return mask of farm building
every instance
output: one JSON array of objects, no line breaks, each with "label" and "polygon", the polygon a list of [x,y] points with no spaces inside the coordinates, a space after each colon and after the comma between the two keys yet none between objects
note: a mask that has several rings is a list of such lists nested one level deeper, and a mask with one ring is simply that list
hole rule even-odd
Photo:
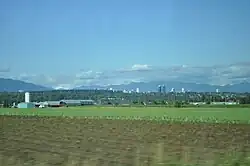
[{"label": "farm building", "polygon": [[59,107],[66,106],[64,105],[66,104],[61,101],[46,101],[44,102],[37,102],[35,103],[35,107],[43,108],[48,107]]},{"label": "farm building", "polygon": [[235,105],[240,103],[237,102],[213,102],[210,104],[217,105]]},{"label": "farm building", "polygon": [[83,100],[81,101],[82,105],[94,105],[96,103],[92,100]]},{"label": "farm building", "polygon": [[62,100],[60,101],[64,103],[68,106],[75,106],[90,105],[94,105],[94,101],[92,100]]},{"label": "farm building", "polygon": [[81,104],[81,100],[62,100],[60,101],[64,103],[68,106],[80,106]]},{"label": "farm building", "polygon": [[47,101],[42,104],[46,107],[59,107],[67,105],[62,101]]},{"label": "farm building", "polygon": [[38,106],[43,105],[43,102],[34,102],[35,106],[36,107],[40,107]]},{"label": "farm building", "polygon": [[93,100],[61,100],[59,101],[52,101],[38,102],[34,104],[36,105],[34,106],[43,108],[46,107],[55,107],[70,106],[76,106],[89,105],[93,105],[95,104]]},{"label": "farm building", "polygon": [[19,103],[17,106],[17,108],[35,108],[35,104],[30,102],[29,103],[25,102],[21,102],[23,103]]}]

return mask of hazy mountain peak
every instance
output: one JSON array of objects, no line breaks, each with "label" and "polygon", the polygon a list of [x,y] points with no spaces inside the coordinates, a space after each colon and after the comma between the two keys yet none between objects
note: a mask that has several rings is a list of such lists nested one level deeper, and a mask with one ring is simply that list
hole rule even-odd
[{"label": "hazy mountain peak", "polygon": [[32,83],[28,83],[23,81],[17,80],[6,78],[0,78],[0,91],[12,92],[25,91],[41,91],[50,90],[51,88],[46,87],[39,85],[34,84]]}]

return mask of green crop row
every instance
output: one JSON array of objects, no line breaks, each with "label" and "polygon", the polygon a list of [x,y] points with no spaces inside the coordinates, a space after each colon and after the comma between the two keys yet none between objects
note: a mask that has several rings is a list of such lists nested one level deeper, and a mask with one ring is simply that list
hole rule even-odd
[{"label": "green crop row", "polygon": [[[219,119],[215,117],[191,117],[193,118],[188,117],[184,117],[180,116],[172,117],[165,115],[160,117],[158,116],[143,116],[145,117],[137,116],[67,116],[63,114],[60,115],[62,116],[57,116],[57,118],[61,118],[62,117],[70,119],[94,119],[99,120],[103,119],[108,120],[130,120],[149,121],[161,123],[204,123],[223,124],[250,124],[250,120],[244,120],[246,121],[240,120],[239,120]],[[35,117],[39,118],[40,117],[49,118],[52,116],[42,116],[34,112],[35,113],[30,114],[14,113],[5,113],[1,115],[6,116],[14,116],[27,118],[30,117]]]}]

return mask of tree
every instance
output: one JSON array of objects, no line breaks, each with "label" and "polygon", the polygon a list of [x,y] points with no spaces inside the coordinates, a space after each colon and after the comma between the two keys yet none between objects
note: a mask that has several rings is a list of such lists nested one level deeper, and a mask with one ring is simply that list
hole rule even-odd
[{"label": "tree", "polygon": [[247,98],[245,97],[243,97],[239,99],[239,103],[242,104],[248,104]]},{"label": "tree", "polygon": [[202,93],[201,100],[203,102],[205,102],[206,98],[207,97],[203,94]]},{"label": "tree", "polygon": [[133,103],[134,104],[138,104],[138,101],[134,100]]},{"label": "tree", "polygon": [[206,100],[206,104],[209,105],[211,104],[211,101],[210,100]]},{"label": "tree", "polygon": [[175,107],[179,108],[182,107],[182,102],[178,101],[175,101],[174,106]]},{"label": "tree", "polygon": [[157,100],[155,100],[152,102],[156,105],[158,105],[158,104]]}]

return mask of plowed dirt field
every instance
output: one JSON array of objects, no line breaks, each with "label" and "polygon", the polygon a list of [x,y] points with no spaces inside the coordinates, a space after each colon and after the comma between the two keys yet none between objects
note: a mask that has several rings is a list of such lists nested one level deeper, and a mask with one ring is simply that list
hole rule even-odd
[{"label": "plowed dirt field", "polygon": [[92,166],[139,166],[143,165],[147,166],[166,165],[197,165],[201,166],[205,165],[209,166],[222,164],[231,166],[239,164],[250,164],[250,125],[204,124],[162,124],[158,122],[148,121],[124,120],[99,120],[79,118],[47,117],[0,116],[0,166],[21,166],[25,165],[30,166]]}]

